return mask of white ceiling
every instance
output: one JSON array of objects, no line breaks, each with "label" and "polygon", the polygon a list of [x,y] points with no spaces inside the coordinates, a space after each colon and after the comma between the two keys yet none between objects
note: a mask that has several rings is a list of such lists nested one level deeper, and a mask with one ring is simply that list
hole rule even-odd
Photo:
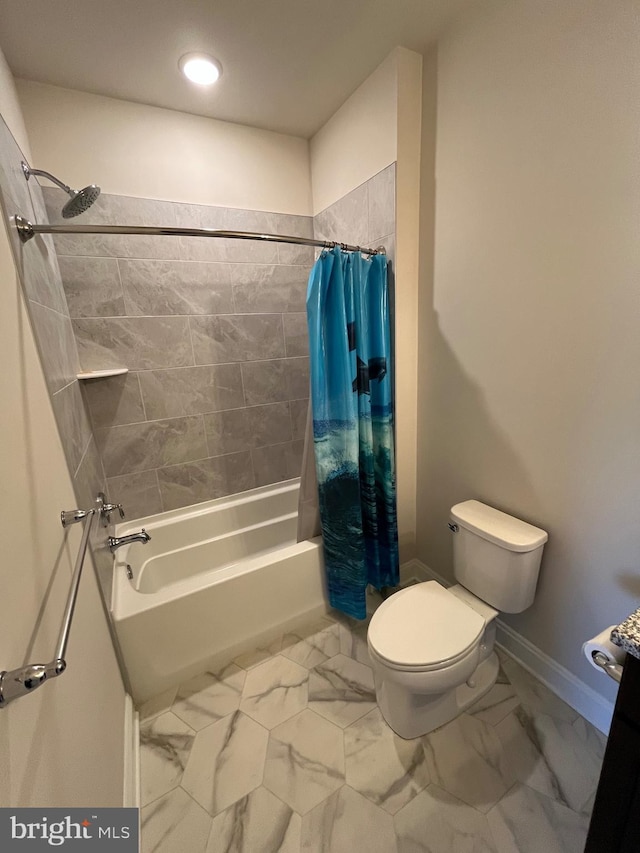
[{"label": "white ceiling", "polygon": [[[452,17],[474,0],[28,0],[0,0],[0,45],[15,76],[306,137],[314,134],[397,44],[423,52]],[[200,89],[183,78],[176,65],[180,56],[192,51],[209,52],[221,61],[224,71],[221,81],[211,90]]]}]

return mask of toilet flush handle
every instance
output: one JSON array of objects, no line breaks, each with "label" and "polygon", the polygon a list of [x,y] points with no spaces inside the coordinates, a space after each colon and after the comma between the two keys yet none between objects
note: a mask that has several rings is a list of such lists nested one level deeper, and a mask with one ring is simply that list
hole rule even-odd
[{"label": "toilet flush handle", "polygon": [[448,525],[449,529],[454,533],[456,533],[460,530],[458,524],[449,522]]}]

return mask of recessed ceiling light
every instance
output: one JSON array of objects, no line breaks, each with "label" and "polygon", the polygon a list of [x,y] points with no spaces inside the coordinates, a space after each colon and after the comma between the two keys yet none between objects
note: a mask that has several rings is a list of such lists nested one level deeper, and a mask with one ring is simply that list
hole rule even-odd
[{"label": "recessed ceiling light", "polygon": [[196,53],[190,53],[181,57],[179,61],[179,67],[183,74],[191,81],[200,85],[210,85],[216,82],[221,75],[222,69],[219,62],[206,54]]}]

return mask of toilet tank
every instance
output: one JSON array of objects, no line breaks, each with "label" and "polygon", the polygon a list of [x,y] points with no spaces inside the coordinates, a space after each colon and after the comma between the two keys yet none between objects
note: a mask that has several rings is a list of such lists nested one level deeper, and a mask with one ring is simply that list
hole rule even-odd
[{"label": "toilet tank", "polygon": [[451,526],[453,533],[454,574],[459,583],[480,598],[500,611],[510,613],[518,613],[529,607],[534,599],[543,549],[549,535],[545,531],[475,500],[470,500],[455,505],[451,510]]}]

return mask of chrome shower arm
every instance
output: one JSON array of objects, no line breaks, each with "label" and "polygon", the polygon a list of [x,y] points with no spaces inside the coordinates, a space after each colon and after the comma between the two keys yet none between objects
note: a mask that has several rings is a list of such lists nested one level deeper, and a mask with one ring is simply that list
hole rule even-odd
[{"label": "chrome shower arm", "polygon": [[65,191],[67,194],[74,195],[75,191],[58,179],[53,175],[45,170],[33,169],[28,166],[23,160],[21,166],[27,180],[28,181],[31,176],[41,176],[46,178]]}]

